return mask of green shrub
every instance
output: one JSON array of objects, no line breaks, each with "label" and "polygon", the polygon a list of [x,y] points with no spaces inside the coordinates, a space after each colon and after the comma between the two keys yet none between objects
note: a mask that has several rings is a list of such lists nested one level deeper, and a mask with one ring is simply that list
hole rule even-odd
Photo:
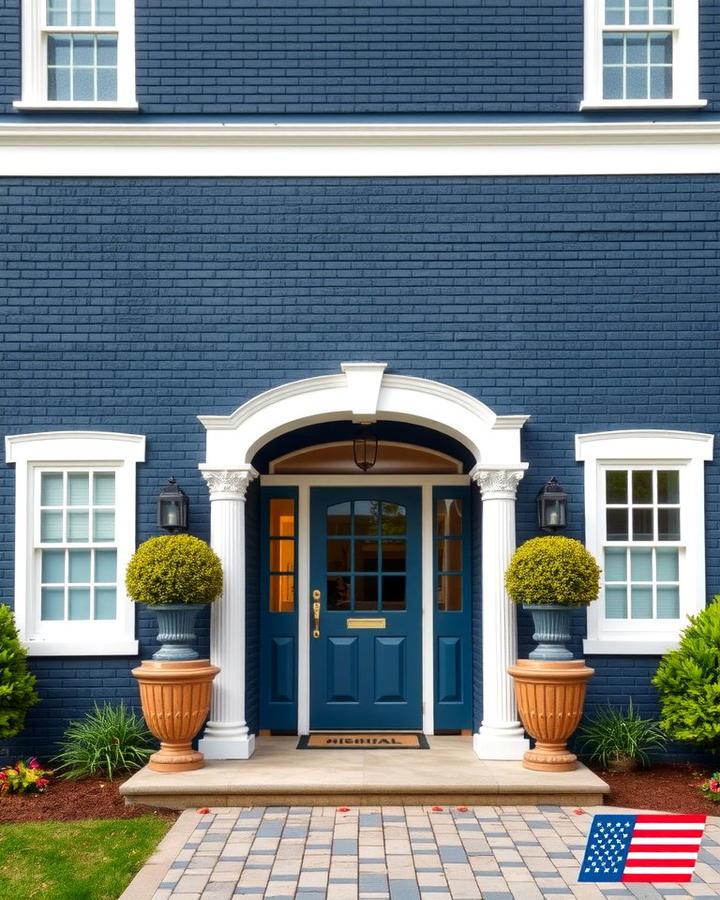
[{"label": "green shrub", "polygon": [[13,615],[9,607],[0,604],[0,739],[16,735],[23,729],[27,710],[40,700],[35,690],[36,678],[27,669],[27,654],[18,639],[18,634],[15,628]]},{"label": "green shrub", "polygon": [[696,616],[689,616],[689,624],[682,633],[679,648],[666,654],[661,660],[653,682],[659,691],[661,702],[661,726],[672,739],[690,742],[713,752],[720,750],[720,606],[720,594],[710,605]]},{"label": "green shrub", "polygon": [[99,776],[111,779],[118,773],[132,772],[142,767],[156,748],[153,737],[147,729],[144,720],[121,702],[117,707],[105,702],[101,708],[96,705],[81,722],[71,722],[65,732],[65,738],[60,744],[60,751],[54,761],[57,774],[66,779]]},{"label": "green shrub", "polygon": [[636,712],[630,699],[627,710],[614,708],[610,704],[597,710],[594,716],[581,726],[577,734],[581,740],[580,748],[582,753],[588,753],[590,760],[595,761],[605,768],[613,762],[627,758],[631,759],[644,767],[650,764],[649,752],[662,751],[665,747],[665,736],[658,724],[651,719],[644,719]]},{"label": "green shrub", "polygon": [[579,541],[559,536],[544,536],[529,540],[518,548],[511,559],[505,578],[506,588],[511,599],[518,604],[558,604],[574,607],[586,606],[598,597],[600,569],[592,555]]},{"label": "green shrub", "polygon": [[221,561],[207,543],[192,536],[179,534],[153,538],[141,544],[131,559],[126,572],[126,588],[132,600],[150,605],[159,605],[185,603],[208,603],[214,601],[222,593],[223,579]]}]

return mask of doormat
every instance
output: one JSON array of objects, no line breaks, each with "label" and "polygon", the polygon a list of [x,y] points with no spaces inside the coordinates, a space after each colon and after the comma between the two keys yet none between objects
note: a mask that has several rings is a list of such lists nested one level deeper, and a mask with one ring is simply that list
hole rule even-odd
[{"label": "doormat", "polygon": [[301,736],[297,746],[298,750],[311,749],[430,749],[424,733],[343,733],[319,733]]}]

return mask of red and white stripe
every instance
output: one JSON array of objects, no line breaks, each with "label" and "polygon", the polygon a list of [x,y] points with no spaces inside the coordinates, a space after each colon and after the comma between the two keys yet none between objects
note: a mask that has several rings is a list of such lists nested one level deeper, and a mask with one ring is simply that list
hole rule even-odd
[{"label": "red and white stripe", "polygon": [[695,867],[706,822],[706,816],[637,815],[622,879],[623,882],[690,882]]}]

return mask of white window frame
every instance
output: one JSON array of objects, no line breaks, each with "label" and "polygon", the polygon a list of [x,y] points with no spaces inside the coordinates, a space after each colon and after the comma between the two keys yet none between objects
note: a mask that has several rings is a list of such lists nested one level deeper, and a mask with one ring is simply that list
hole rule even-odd
[{"label": "white window frame", "polygon": [[[673,97],[665,99],[604,99],[603,94],[603,45],[605,0],[585,0],[584,13],[584,96],[579,109],[626,108],[697,108],[705,106],[708,102],[699,98],[699,0],[674,0],[673,9],[674,23],[657,29],[673,32]],[[645,32],[653,29],[643,25],[633,26],[612,26],[612,31],[627,32],[634,31]]]},{"label": "white window frame", "polygon": [[[22,0],[22,98],[12,104],[19,109],[61,109],[110,110],[137,110],[135,79],[135,17],[134,0],[116,0],[116,23],[115,27],[101,26],[74,26],[61,29],[46,25],[46,12],[47,0]],[[47,77],[47,33],[61,30],[76,33],[108,33],[117,34],[117,100],[80,101],[48,100]]]},{"label": "white window frame", "polygon": [[[138,651],[135,629],[134,605],[124,592],[124,572],[135,549],[136,493],[136,465],[145,459],[145,436],[104,432],[45,432],[6,437],[6,462],[16,465],[15,548],[15,619],[21,638],[31,656],[65,656],[136,655]],[[86,469],[93,467],[114,472],[116,477],[116,540],[118,576],[116,618],[112,620],[40,622],[40,572],[35,537],[40,471]]]},{"label": "white window frame", "polygon": [[[693,432],[654,430],[629,430],[576,435],[576,459],[585,463],[584,479],[585,497],[585,543],[602,568],[605,542],[605,470],[626,466],[678,469],[680,482],[680,542],[667,542],[667,547],[680,547],[680,619],[633,620],[629,619],[607,619],[604,614],[605,607],[604,592],[587,610],[587,638],[584,642],[584,652],[595,654],[662,654],[677,647],[680,633],[685,626],[687,616],[701,611],[706,606],[705,553],[704,463],[713,459],[713,435]],[[637,546],[651,546],[650,541]]]}]

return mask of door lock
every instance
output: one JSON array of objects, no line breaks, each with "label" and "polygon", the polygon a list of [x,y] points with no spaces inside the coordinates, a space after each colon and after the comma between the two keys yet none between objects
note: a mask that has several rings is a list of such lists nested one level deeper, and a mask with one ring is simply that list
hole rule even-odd
[{"label": "door lock", "polygon": [[313,591],[313,613],[314,621],[313,638],[316,639],[320,637],[320,615],[321,603],[320,605],[321,592],[317,589]]}]

